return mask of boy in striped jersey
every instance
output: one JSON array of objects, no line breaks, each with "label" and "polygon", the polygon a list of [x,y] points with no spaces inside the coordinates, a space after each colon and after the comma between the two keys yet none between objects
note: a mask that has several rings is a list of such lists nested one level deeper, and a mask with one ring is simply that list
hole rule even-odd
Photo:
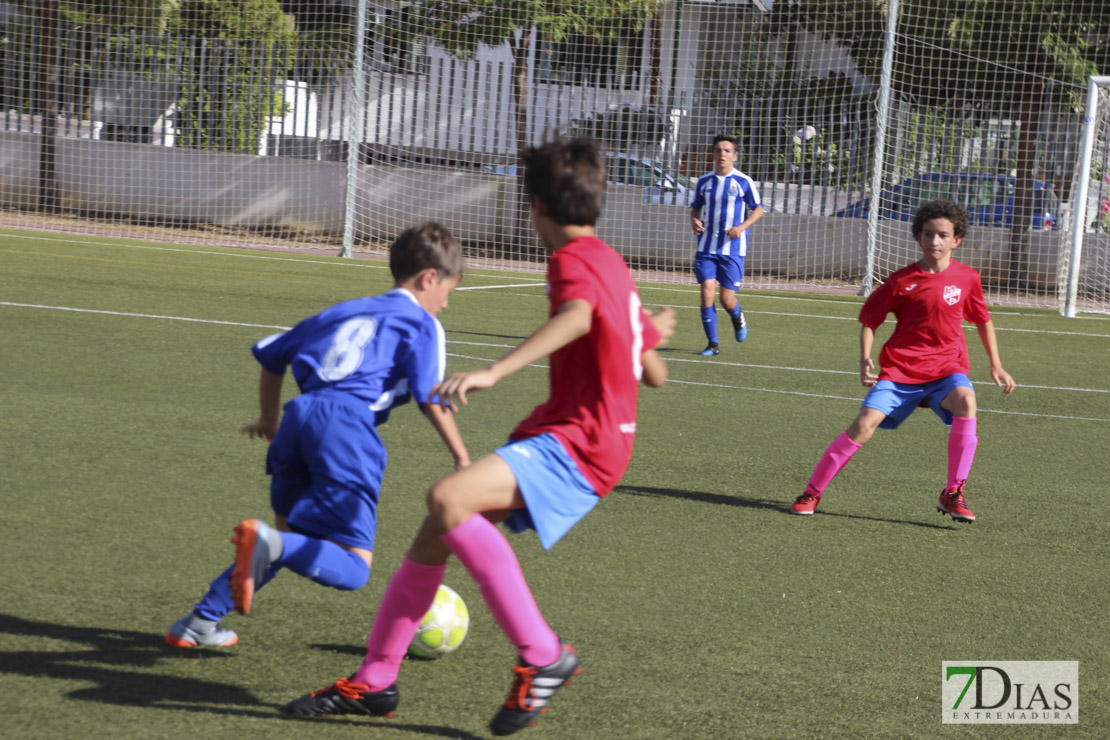
[{"label": "boy in striped jersey", "polygon": [[753,179],[736,169],[737,143],[735,137],[719,134],[713,141],[714,171],[699,178],[691,205],[690,217],[692,229],[697,238],[697,252],[694,264],[696,278],[701,287],[701,317],[708,344],[699,354],[705,356],[719,355],[716,312],[714,304],[716,288],[719,284],[721,304],[731,318],[736,340],[742,343],[748,336],[747,324],[736,294],[741,285],[747,246],[747,230],[765,215]]}]

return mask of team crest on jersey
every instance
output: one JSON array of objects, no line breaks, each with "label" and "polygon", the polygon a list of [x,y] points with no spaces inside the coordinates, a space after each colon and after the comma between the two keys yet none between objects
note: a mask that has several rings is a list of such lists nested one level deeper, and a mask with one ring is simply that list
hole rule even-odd
[{"label": "team crest on jersey", "polygon": [[736,182],[732,182],[729,187],[728,194],[729,198],[734,198],[738,196],[740,191],[739,186]]},{"label": "team crest on jersey", "polygon": [[952,285],[944,286],[943,297],[944,301],[949,305],[954,305],[959,302],[962,292],[958,286]]}]

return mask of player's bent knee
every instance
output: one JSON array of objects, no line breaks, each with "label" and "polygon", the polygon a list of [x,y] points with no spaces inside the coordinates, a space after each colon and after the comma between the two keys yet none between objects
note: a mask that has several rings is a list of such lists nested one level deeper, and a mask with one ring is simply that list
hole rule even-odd
[{"label": "player's bent knee", "polygon": [[862,445],[871,439],[885,415],[872,409],[864,409],[860,414],[853,422],[846,431],[849,438],[857,444]]},{"label": "player's bent knee", "polygon": [[313,563],[311,570],[300,569],[294,570],[318,584],[345,591],[352,591],[360,589],[368,582],[371,570],[369,563],[356,549],[341,546],[346,557],[330,557],[324,560]]},{"label": "player's bent knee", "polygon": [[450,475],[435,484],[429,489],[426,500],[429,519],[446,531],[459,521],[463,521],[473,513],[468,510],[461,489],[453,484]]},{"label": "player's bent knee", "polygon": [[965,387],[961,387],[955,389],[946,397],[941,406],[956,416],[969,417],[974,417],[977,412],[977,406],[976,397],[973,390]]},{"label": "player's bent knee", "polygon": [[350,561],[350,565],[346,570],[341,579],[339,579],[332,585],[339,590],[347,590],[351,591],[360,589],[365,586],[369,579],[371,571],[370,565],[361,557],[359,553],[348,551],[351,556]]}]

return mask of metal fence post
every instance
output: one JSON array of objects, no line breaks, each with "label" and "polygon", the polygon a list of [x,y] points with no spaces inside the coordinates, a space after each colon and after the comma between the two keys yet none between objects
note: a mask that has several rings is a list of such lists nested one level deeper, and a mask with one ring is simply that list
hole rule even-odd
[{"label": "metal fence post", "polygon": [[868,296],[873,289],[875,266],[875,259],[878,246],[878,227],[882,174],[884,170],[886,134],[889,118],[893,61],[899,8],[899,0],[889,0],[886,24],[876,123],[876,137],[871,176],[870,203],[868,214],[868,242],[866,252],[866,263],[862,284],[861,295]]},{"label": "metal fence post", "polygon": [[1081,159],[1077,177],[1077,186],[1073,196],[1075,206],[1072,218],[1072,241],[1068,265],[1067,284],[1063,312],[1063,316],[1074,318],[1077,313],[1077,297],[1086,219],[1086,210],[1095,132],[1095,119],[1098,103],[1098,86],[1110,85],[1110,76],[1092,76],[1089,81],[1088,92],[1082,127],[1082,136],[1080,144]]},{"label": "metal fence post", "polygon": [[365,87],[366,81],[364,51],[367,17],[367,0],[359,0],[356,11],[355,47],[353,60],[351,102],[344,114],[344,127],[347,143],[346,190],[345,197],[341,257],[352,257],[355,231],[355,211],[358,177],[358,168],[361,157],[361,146],[365,132]]}]

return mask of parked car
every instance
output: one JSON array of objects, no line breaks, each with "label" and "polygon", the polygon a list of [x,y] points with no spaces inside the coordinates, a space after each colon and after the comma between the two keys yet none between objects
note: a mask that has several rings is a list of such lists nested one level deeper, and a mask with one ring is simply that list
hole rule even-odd
[{"label": "parked car", "polygon": [[[972,225],[1010,228],[1013,220],[1015,178],[1004,174],[972,173],[927,173],[910,177],[880,193],[880,218],[905,221],[912,221],[920,202],[937,199],[949,199],[968,207]],[[1041,181],[1034,182],[1032,229],[1037,230],[1059,228],[1057,222],[1059,206],[1055,193]],[[867,218],[870,207],[870,198],[866,198],[835,213],[836,217]]]},{"label": "parked car", "polygon": [[[644,203],[685,206],[689,204],[695,183],[689,178],[680,174],[666,171],[650,159],[624,153],[605,152],[609,184],[636,186],[644,188]],[[488,166],[484,169],[495,174],[516,176],[517,164],[498,166]]]},{"label": "parked car", "polygon": [[663,152],[674,149],[682,122],[689,112],[680,108],[662,108],[629,104],[611,104],[604,110],[595,112],[586,117],[572,120],[566,125],[565,134],[571,137],[587,136],[601,143],[604,148],[615,151],[626,151]]}]

